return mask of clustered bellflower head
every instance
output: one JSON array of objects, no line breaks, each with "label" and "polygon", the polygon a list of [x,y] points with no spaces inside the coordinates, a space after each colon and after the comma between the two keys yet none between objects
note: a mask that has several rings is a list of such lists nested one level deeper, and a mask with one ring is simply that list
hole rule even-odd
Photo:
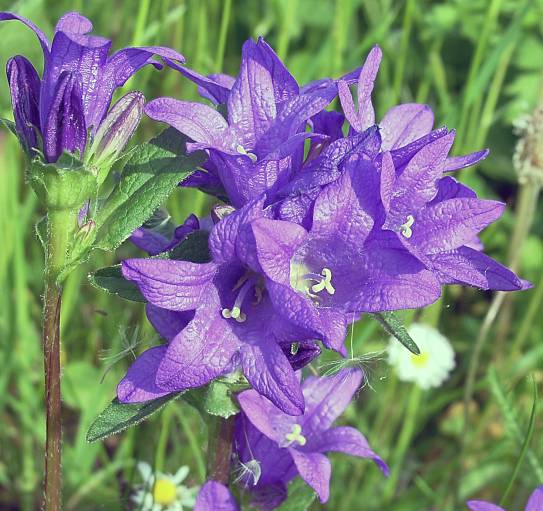
[{"label": "clustered bellflower head", "polygon": [[395,368],[398,378],[402,381],[413,382],[423,389],[436,388],[442,385],[447,379],[450,373],[455,368],[454,352],[449,340],[433,327],[424,324],[414,323],[408,329],[409,334],[420,350],[420,354],[411,353],[402,346],[394,339],[390,339],[388,350],[388,363]]},{"label": "clustered bellflower head", "polygon": [[109,110],[113,94],[117,88],[122,86],[130,77],[147,63],[161,69],[161,64],[154,60],[155,54],[168,61],[184,61],[184,57],[172,49],[161,47],[134,47],[122,49],[110,55],[111,41],[99,36],[91,35],[92,25],[88,19],[76,12],[70,12],[59,18],[52,43],[37,26],[27,19],[10,12],[0,12],[0,21],[19,20],[34,31],[41,45],[44,56],[44,70],[41,78],[32,64],[22,55],[13,56],[7,63],[7,73],[17,134],[28,155],[32,158],[41,153],[46,161],[54,164],[65,151],[77,155],[82,159],[88,147],[87,158],[96,165],[105,165],[113,160],[123,148],[137,126],[143,112],[144,98],[140,92],[134,91],[124,96]]},{"label": "clustered bellflower head", "polygon": [[[527,501],[524,511],[539,511],[543,509],[543,484],[534,490]],[[467,501],[468,508],[472,511],[506,511],[503,507],[486,501],[474,500]]]},{"label": "clustered bellflower head", "polygon": [[[187,147],[206,151],[210,158],[189,184],[221,197],[225,203],[208,223],[210,259],[206,262],[189,262],[173,258],[131,259],[122,262],[123,277],[136,283],[148,302],[147,315],[167,342],[143,353],[117,387],[120,402],[139,402],[207,384],[214,379],[239,370],[254,389],[285,414],[303,416],[307,401],[295,372],[319,355],[320,343],[345,357],[344,339],[348,325],[363,314],[423,307],[439,299],[443,284],[471,285],[486,290],[520,290],[530,285],[482,252],[479,232],[502,215],[503,203],[477,198],[475,192],[453,178],[449,173],[485,159],[486,149],[464,156],[449,157],[455,134],[446,128],[433,129],[434,115],[427,105],[406,104],[393,107],[377,123],[371,98],[382,50],[373,48],[362,68],[337,80],[325,79],[300,87],[271,48],[261,39],[244,43],[239,75],[235,78],[222,75],[206,77],[174,63],[170,63],[196,83],[212,105],[160,98],[146,104],[146,114],[157,120],[164,121],[193,140]],[[175,235],[148,249],[156,254],[182,242]],[[343,114],[323,110],[339,94]],[[181,228],[181,236],[200,227],[198,218]],[[145,249],[141,240],[153,233],[138,231],[132,239]],[[357,80],[358,110],[348,88]],[[346,135],[341,129],[347,121]]]}]

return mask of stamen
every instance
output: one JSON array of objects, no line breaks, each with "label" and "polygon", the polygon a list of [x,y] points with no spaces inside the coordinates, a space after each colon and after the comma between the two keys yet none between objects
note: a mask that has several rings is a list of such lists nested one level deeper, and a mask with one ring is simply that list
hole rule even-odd
[{"label": "stamen", "polygon": [[[255,278],[250,278],[245,281],[242,286],[236,298],[234,305],[231,309],[223,308],[221,312],[223,318],[228,319],[235,319],[239,323],[243,323],[247,320],[246,314],[241,311],[241,307],[246,296],[250,289],[254,286],[255,282]],[[234,291],[237,287],[237,284],[234,288]]]},{"label": "stamen", "polygon": [[320,282],[312,286],[311,289],[314,293],[318,293],[321,291],[325,290],[331,295],[335,294],[335,289],[331,283],[332,273],[329,268],[324,268],[321,272],[322,277],[320,277]]},{"label": "stamen", "polygon": [[413,235],[412,231],[411,227],[412,227],[415,221],[414,217],[412,215],[408,215],[405,223],[401,225],[401,234],[405,237],[409,239]]},{"label": "stamen", "polygon": [[301,434],[302,432],[302,427],[298,424],[293,424],[292,428],[291,433],[288,433],[285,437],[289,444],[296,442],[300,443],[298,444],[302,446],[306,445],[306,438]]},{"label": "stamen", "polygon": [[247,152],[245,148],[241,145],[237,145],[236,148],[236,150],[239,154],[244,155],[249,157],[254,164],[257,160],[257,156],[253,153],[251,152]]},{"label": "stamen", "polygon": [[290,352],[293,356],[297,354],[299,350],[300,346],[300,344],[299,342],[295,342],[291,344]]}]

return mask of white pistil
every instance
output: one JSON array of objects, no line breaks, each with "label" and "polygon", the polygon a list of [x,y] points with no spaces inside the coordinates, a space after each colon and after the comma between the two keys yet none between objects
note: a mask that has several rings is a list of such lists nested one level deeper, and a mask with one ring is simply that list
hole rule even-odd
[{"label": "white pistil", "polygon": [[249,157],[254,164],[257,160],[257,156],[253,153],[251,152],[247,152],[245,148],[241,145],[237,145],[236,148],[236,150],[239,154],[244,155]]},{"label": "white pistil", "polygon": [[414,217],[412,215],[408,215],[405,223],[401,225],[401,234],[406,238],[410,239],[413,233],[411,228],[413,225],[415,221]]},{"label": "white pistil", "polygon": [[303,447],[306,443],[306,438],[302,434],[302,427],[298,424],[293,424],[292,429],[290,433],[286,434],[285,438],[289,445],[296,442]]},{"label": "white pistil", "polygon": [[318,293],[321,291],[325,290],[331,295],[335,294],[335,289],[331,283],[332,273],[329,268],[323,268],[321,272],[323,279],[319,282],[311,287],[311,289],[314,293]]}]

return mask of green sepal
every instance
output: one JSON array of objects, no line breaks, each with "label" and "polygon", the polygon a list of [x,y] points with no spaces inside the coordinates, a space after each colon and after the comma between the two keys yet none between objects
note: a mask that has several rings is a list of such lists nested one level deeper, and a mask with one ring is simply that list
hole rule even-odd
[{"label": "green sepal", "polygon": [[107,251],[116,249],[136,229],[145,223],[159,206],[165,201],[175,187],[205,161],[206,153],[200,152],[186,155],[186,138],[172,128],[168,128],[152,140],[135,148],[124,168],[119,182],[95,218],[98,230],[97,247]]},{"label": "green sepal", "polygon": [[316,494],[314,490],[303,481],[300,477],[296,477],[288,486],[288,497],[277,509],[277,511],[307,511],[316,498]]},{"label": "green sepal", "polygon": [[147,301],[140,291],[137,285],[123,277],[120,264],[115,266],[107,267],[100,269],[93,273],[89,274],[88,278],[92,286],[107,292],[107,293],[117,295],[127,300],[139,302],[145,302]]},{"label": "green sepal", "polygon": [[154,400],[141,403],[126,404],[120,403],[116,397],[96,418],[88,429],[86,437],[87,442],[94,442],[118,433],[130,427],[140,423],[161,409],[170,402],[179,398],[184,393],[181,392],[168,395]]},{"label": "green sepal", "polygon": [[189,404],[198,410],[203,418],[207,414],[221,417],[225,419],[237,414],[240,410],[235,397],[238,392],[250,388],[246,381],[235,377],[218,379],[205,386],[189,390],[183,395],[183,399]]},{"label": "green sepal", "polygon": [[80,208],[89,197],[94,196],[97,190],[96,178],[82,163],[77,157],[69,153],[65,152],[56,163],[45,163],[39,158],[33,159],[29,164],[27,171],[27,179],[40,200],[48,209],[57,210],[68,210]]},{"label": "green sepal", "polygon": [[420,350],[406,329],[402,322],[395,313],[390,311],[388,312],[375,313],[371,314],[380,324],[387,333],[395,338],[405,347],[411,352],[416,355],[420,355]]}]

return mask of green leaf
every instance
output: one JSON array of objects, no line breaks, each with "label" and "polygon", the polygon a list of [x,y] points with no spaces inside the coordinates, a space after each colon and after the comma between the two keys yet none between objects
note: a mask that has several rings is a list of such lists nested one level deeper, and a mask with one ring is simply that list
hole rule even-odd
[{"label": "green leaf", "polygon": [[233,397],[232,390],[229,384],[220,380],[215,380],[208,385],[190,390],[183,395],[183,399],[189,404],[198,410],[203,417],[207,414],[224,418],[228,418],[239,413],[239,408]]},{"label": "green leaf", "polygon": [[97,247],[107,251],[116,249],[137,228],[146,222],[167,198],[175,187],[205,161],[206,155],[202,152],[186,155],[186,138],[172,128],[168,128],[149,142],[137,147],[123,169],[120,181],[95,219],[98,228]]},{"label": "green leaf", "polygon": [[183,393],[174,393],[158,399],[142,403],[128,404],[121,404],[116,397],[106,409],[102,411],[90,426],[86,438],[87,442],[94,442],[118,433],[126,429],[131,426],[138,424],[162,408],[168,403],[180,397]]},{"label": "green leaf", "polygon": [[401,321],[394,312],[383,312],[381,313],[374,313],[372,315],[380,324],[386,332],[394,337],[405,347],[414,354],[418,355],[420,354],[420,350],[409,334]]},{"label": "green leaf", "polygon": [[123,277],[120,264],[115,266],[107,267],[98,270],[88,276],[90,283],[95,287],[111,294],[117,295],[127,300],[145,303],[147,301],[141,293],[137,285]]},{"label": "green leaf", "polygon": [[210,261],[211,257],[208,244],[209,233],[207,231],[199,230],[190,233],[184,241],[168,253],[168,257],[171,259],[188,261],[196,263],[206,263]]},{"label": "green leaf", "polygon": [[314,490],[310,487],[299,477],[298,477],[288,485],[288,496],[286,501],[277,508],[277,511],[307,511],[316,497]]}]

